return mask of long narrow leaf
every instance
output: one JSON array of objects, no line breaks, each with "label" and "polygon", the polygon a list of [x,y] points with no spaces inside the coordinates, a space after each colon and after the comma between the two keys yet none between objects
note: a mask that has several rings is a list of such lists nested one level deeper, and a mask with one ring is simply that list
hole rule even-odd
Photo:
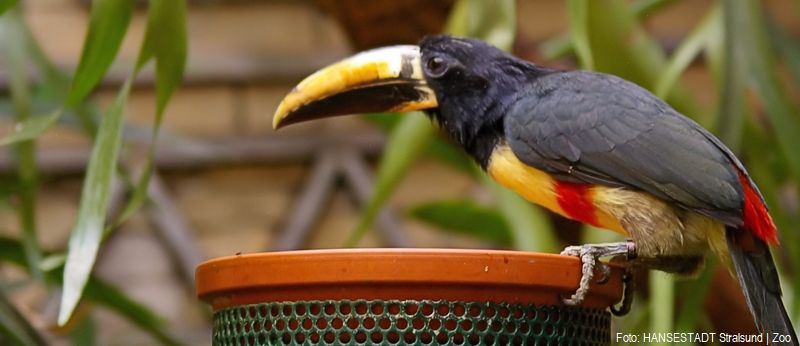
[{"label": "long narrow leaf", "polygon": [[18,311],[2,292],[0,292],[0,341],[4,341],[2,337],[10,337],[14,344],[23,345],[46,345],[44,339],[28,321],[25,317],[21,315]]},{"label": "long narrow leaf", "polygon": [[24,141],[32,140],[38,137],[51,127],[56,124],[61,115],[61,110],[57,110],[47,115],[41,116],[33,116],[26,120],[15,125],[14,132],[0,139],[0,146],[4,146]]},{"label": "long narrow leaf", "polygon": [[[2,34],[2,52],[7,61],[9,70],[11,94],[16,123],[25,123],[31,120],[32,107],[31,92],[28,73],[29,53],[25,39],[21,13],[17,10],[12,10],[0,19]],[[37,265],[41,256],[41,250],[38,244],[36,220],[36,199],[38,187],[38,167],[36,163],[36,156],[35,141],[31,138],[14,143],[14,151],[16,162],[16,171],[19,184],[19,201],[18,212],[27,259],[29,264],[33,266]],[[36,269],[31,272],[37,281],[43,278],[40,270]]]},{"label": "long narrow leaf", "polygon": [[800,156],[795,152],[800,146],[800,120],[797,116],[797,107],[790,102],[776,74],[774,53],[769,47],[763,12],[759,2],[753,1],[730,1],[730,6],[742,7],[737,12],[742,14],[743,25],[736,30],[737,38],[741,40],[747,52],[746,58],[748,63],[750,81],[762,102],[772,123],[780,149],[795,179],[800,179]]},{"label": "long narrow leaf", "polygon": [[570,25],[571,41],[582,67],[593,71],[594,65],[589,38],[588,7],[588,0],[568,0],[568,10]]},{"label": "long narrow leaf", "polygon": [[154,167],[155,151],[165,108],[171,96],[181,81],[184,73],[187,51],[186,14],[186,5],[185,0],[155,0],[150,2],[145,39],[141,48],[137,66],[137,70],[144,66],[151,58],[155,58],[156,64],[156,91],[157,97],[156,114],[148,156],[142,173],[129,201],[123,211],[117,223],[123,222],[135,213],[147,200],[147,190]]},{"label": "long narrow leaf", "polygon": [[511,232],[504,217],[495,209],[485,207],[468,200],[448,200],[444,201],[431,202],[416,206],[410,210],[410,214],[414,217],[440,229],[459,234],[463,234],[475,237],[506,247],[511,246]]},{"label": "long narrow leaf", "polygon": [[122,138],[123,111],[130,91],[132,80],[129,78],[122,87],[116,99],[110,107],[104,118],[98,133],[97,139],[93,148],[83,186],[77,222],[71,234],[67,259],[64,275],[64,285],[58,320],[60,325],[66,324],[81,297],[84,288],[93,268],[101,240],[106,218],[106,210],[108,206],[111,181],[116,169]]},{"label": "long narrow leaf", "polygon": [[654,333],[668,333],[673,331],[675,305],[674,278],[669,274],[659,271],[651,271],[649,274],[649,279],[651,291],[650,304],[651,312],[650,331]]},{"label": "long narrow leaf", "polygon": [[86,294],[87,299],[102,305],[119,314],[127,318],[128,320],[149,333],[164,345],[178,345],[183,344],[169,333],[169,328],[166,328],[164,320],[158,316],[145,306],[133,300],[117,288],[100,280],[94,279],[90,279],[86,287]]},{"label": "long narrow leaf", "polygon": [[131,0],[93,0],[92,5],[89,24],[81,57],[66,103],[70,107],[74,106],[85,98],[103,77],[113,61],[119,49],[128,27],[129,22],[132,15],[135,1]]},{"label": "long narrow leaf", "polygon": [[654,93],[661,98],[665,98],[671,90],[683,72],[701,51],[709,39],[711,39],[717,27],[722,25],[722,18],[719,6],[715,6],[706,16],[703,20],[681,44],[675,53],[664,71],[659,78],[655,88]]}]

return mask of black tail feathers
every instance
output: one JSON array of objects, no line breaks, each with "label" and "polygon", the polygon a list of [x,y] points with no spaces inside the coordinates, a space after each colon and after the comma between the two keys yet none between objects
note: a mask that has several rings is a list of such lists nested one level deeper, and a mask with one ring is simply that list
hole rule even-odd
[{"label": "black tail feathers", "polygon": [[[791,337],[791,342],[783,342],[779,344],[792,345],[799,345],[794,328],[781,299],[782,294],[777,270],[767,244],[742,230],[729,227],[726,231],[729,252],[740,284],[746,298],[747,304],[753,316],[759,331],[770,336],[779,336],[784,341]],[[746,250],[737,237],[748,236]]]}]

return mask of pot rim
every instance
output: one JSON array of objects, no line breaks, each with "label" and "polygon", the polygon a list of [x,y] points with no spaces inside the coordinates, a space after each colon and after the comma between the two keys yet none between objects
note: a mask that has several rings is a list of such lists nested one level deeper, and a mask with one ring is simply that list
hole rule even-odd
[{"label": "pot rim", "polygon": [[[578,258],[553,254],[500,250],[414,248],[361,248],[347,249],[305,250],[242,254],[212,259],[200,264],[196,271],[196,296],[217,308],[251,302],[259,292],[267,292],[258,299],[279,299],[284,296],[296,299],[311,291],[309,299],[360,299],[354,292],[366,292],[366,298],[402,299],[425,297],[424,293],[415,292],[429,290],[437,295],[423,299],[461,299],[477,295],[491,299],[493,289],[498,292],[498,300],[507,301],[511,300],[528,301],[527,291],[549,295],[535,303],[560,304],[559,296],[573,293],[581,277],[581,264]],[[611,277],[603,284],[592,284],[585,306],[595,308],[603,308],[618,301],[622,293],[622,267],[611,265]]]}]

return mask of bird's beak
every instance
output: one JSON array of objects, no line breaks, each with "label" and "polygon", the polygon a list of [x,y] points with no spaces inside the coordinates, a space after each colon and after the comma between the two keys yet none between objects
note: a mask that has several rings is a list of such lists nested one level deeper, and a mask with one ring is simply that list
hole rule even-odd
[{"label": "bird's beak", "polygon": [[294,88],[280,103],[273,118],[273,128],[277,129],[294,123],[346,114],[376,112],[403,112],[435,108],[438,104],[434,93],[425,80],[421,66],[421,57],[419,46],[403,45],[376,49],[361,53],[324,68],[309,76]]}]

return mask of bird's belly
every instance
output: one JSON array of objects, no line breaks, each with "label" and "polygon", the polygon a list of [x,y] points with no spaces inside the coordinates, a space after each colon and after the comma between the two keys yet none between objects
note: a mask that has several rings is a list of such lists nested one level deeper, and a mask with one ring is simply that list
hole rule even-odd
[{"label": "bird's belly", "polygon": [[547,173],[532,167],[520,161],[508,146],[502,145],[496,148],[490,157],[487,171],[492,178],[502,185],[516,192],[528,200],[546,208],[565,217],[627,235],[617,218],[597,207],[594,199],[596,195],[602,195],[607,187],[588,184],[576,184],[559,181]]}]

